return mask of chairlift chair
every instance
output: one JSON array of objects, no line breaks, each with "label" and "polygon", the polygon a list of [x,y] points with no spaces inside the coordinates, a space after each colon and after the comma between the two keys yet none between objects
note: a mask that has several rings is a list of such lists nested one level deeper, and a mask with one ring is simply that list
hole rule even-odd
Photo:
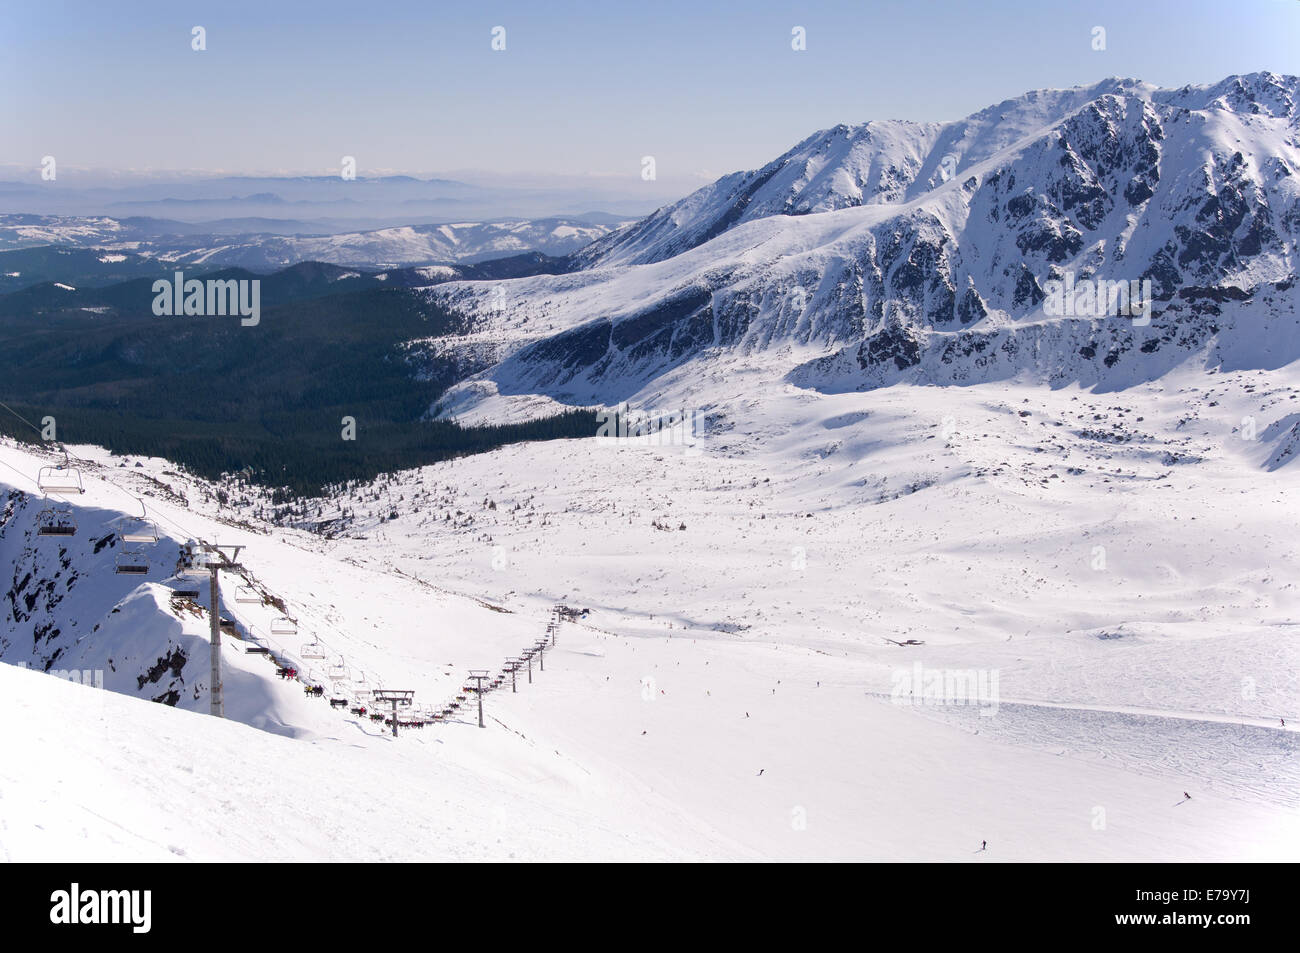
[{"label": "chairlift chair", "polygon": [[143,543],[150,544],[158,542],[159,535],[155,525],[146,521],[131,520],[127,522],[119,533],[120,538],[126,543]]},{"label": "chairlift chair", "polygon": [[295,622],[287,617],[279,617],[271,622],[270,631],[272,635],[296,635],[298,630]]},{"label": "chairlift chair", "polygon": [[258,604],[262,602],[261,596],[251,587],[240,587],[236,590],[235,599],[236,603],[249,604]]},{"label": "chairlift chair", "polygon": [[71,507],[66,504],[56,504],[45,508],[38,513],[37,520],[37,537],[69,537],[75,535],[77,531],[77,524]]},{"label": "chairlift chair", "polygon": [[346,664],[341,661],[338,664],[331,666],[327,674],[329,679],[333,681],[342,681],[349,680],[350,674]]},{"label": "chairlift chair", "polygon": [[65,451],[65,461],[63,465],[54,465],[41,467],[38,472],[37,485],[43,494],[78,495],[85,492],[80,472],[71,466]]},{"label": "chairlift chair", "polygon": [[200,548],[199,544],[191,541],[182,547],[181,557],[178,564],[177,575],[184,576],[198,577],[207,576],[211,569],[212,555]]},{"label": "chairlift chair", "polygon": [[139,551],[129,550],[117,555],[115,570],[117,574],[143,575],[149,573],[149,559]]},{"label": "chairlift chair", "polygon": [[118,535],[125,543],[145,543],[150,544],[157,543],[159,539],[159,533],[156,525],[147,519],[147,514],[143,501],[138,500],[141,506],[141,517],[124,517],[117,521],[119,525]]},{"label": "chairlift chair", "polygon": [[324,659],[327,657],[323,645],[317,641],[314,640],[301,646],[299,655],[304,659]]}]

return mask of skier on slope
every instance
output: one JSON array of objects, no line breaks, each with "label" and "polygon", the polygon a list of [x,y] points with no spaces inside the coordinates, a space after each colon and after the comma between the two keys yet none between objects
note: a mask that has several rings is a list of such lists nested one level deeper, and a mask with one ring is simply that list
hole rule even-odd
[{"label": "skier on slope", "polygon": [[1187,792],[1185,790],[1184,794],[1185,800],[1191,800],[1191,795]]}]

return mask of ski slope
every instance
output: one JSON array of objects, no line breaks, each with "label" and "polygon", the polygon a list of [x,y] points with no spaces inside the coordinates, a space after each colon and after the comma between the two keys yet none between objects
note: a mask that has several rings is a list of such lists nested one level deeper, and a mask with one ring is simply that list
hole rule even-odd
[{"label": "ski slope", "polygon": [[[139,665],[174,643],[193,645],[177,709],[145,701],[158,686],[98,691],[5,665],[0,693],[17,754],[0,769],[7,858],[443,859],[1294,860],[1300,856],[1297,660],[1292,469],[1268,469],[1293,381],[1286,370],[1212,375],[1192,371],[1115,395],[1005,384],[826,395],[739,376],[708,383],[713,423],[696,448],[574,441],[521,445],[401,474],[322,505],[356,511],[332,538],[253,520],[254,501],[220,508],[203,486],[157,461],[72,448],[104,467],[86,466],[85,531],[69,549],[80,580],[50,612],[80,634],[55,667],[93,667],[137,644]],[[300,624],[298,644],[318,637],[373,685],[416,690],[417,703],[445,704],[473,668],[492,668],[539,638],[555,601],[591,610],[563,627],[532,684],[486,696],[487,730],[469,714],[392,739],[375,723],[333,710],[227,643],[227,723],[206,717],[207,616],[172,612],[166,592],[181,531],[248,547],[240,559]],[[994,716],[972,707],[898,704],[890,684],[917,661],[928,669],[997,672],[1001,694]],[[133,508],[132,493],[144,496],[170,538],[146,580],[112,575],[112,548],[91,552],[108,520]],[[0,553],[22,570],[59,571],[30,534],[37,503],[11,495]],[[43,461],[29,449],[3,445],[0,474],[14,488]],[[24,628],[7,618],[3,661],[37,663]],[[265,636],[274,612],[228,601],[222,614]],[[1251,411],[1273,438],[1246,442],[1233,429]]]}]

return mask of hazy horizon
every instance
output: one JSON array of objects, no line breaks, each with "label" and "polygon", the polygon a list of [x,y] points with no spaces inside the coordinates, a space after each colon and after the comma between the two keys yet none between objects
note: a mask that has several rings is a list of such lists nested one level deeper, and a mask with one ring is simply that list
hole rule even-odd
[{"label": "hazy horizon", "polygon": [[[705,10],[674,0],[646,9],[605,9],[570,3],[544,9],[506,2],[483,12],[436,9],[402,0],[382,12],[339,3],[269,5],[237,1],[216,10],[206,5],[145,0],[124,19],[113,9],[79,1],[9,9],[0,32],[0,116],[0,178],[38,174],[43,156],[56,156],[62,175],[108,179],[333,174],[344,156],[355,156],[357,174],[452,178],[623,181],[641,193],[672,194],[730,172],[758,167],[819,128],[874,119],[950,121],[1033,89],[1086,86],[1116,75],[1164,86],[1211,83],[1236,72],[1300,73],[1300,4],[1259,1],[1230,8],[1208,2],[1129,5],[1108,0],[1063,15],[1020,0],[977,11],[948,0],[935,4],[826,2],[795,7],[765,1],[732,11]],[[641,180],[642,157],[655,156],[657,181]],[[191,49],[195,26],[203,26],[205,50]],[[794,29],[802,27],[805,49],[794,50]],[[498,25],[506,49],[491,48]],[[1097,49],[1096,27],[1104,29],[1104,49]]]}]

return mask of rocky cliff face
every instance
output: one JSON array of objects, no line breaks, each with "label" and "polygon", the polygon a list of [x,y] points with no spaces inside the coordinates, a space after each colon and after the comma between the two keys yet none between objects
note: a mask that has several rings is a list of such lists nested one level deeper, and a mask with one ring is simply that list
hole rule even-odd
[{"label": "rocky cliff face", "polygon": [[38,513],[48,504],[20,490],[10,490],[0,501],[0,565],[8,566],[0,626],[0,661],[57,674],[87,685],[198,710],[207,704],[208,643],[196,634],[206,623],[206,612],[192,601],[174,599],[172,590],[158,582],[172,573],[177,555],[176,544],[159,544],[148,575],[117,575],[114,566],[123,546],[109,521],[122,515],[78,507],[78,533],[68,538],[36,538]]}]

